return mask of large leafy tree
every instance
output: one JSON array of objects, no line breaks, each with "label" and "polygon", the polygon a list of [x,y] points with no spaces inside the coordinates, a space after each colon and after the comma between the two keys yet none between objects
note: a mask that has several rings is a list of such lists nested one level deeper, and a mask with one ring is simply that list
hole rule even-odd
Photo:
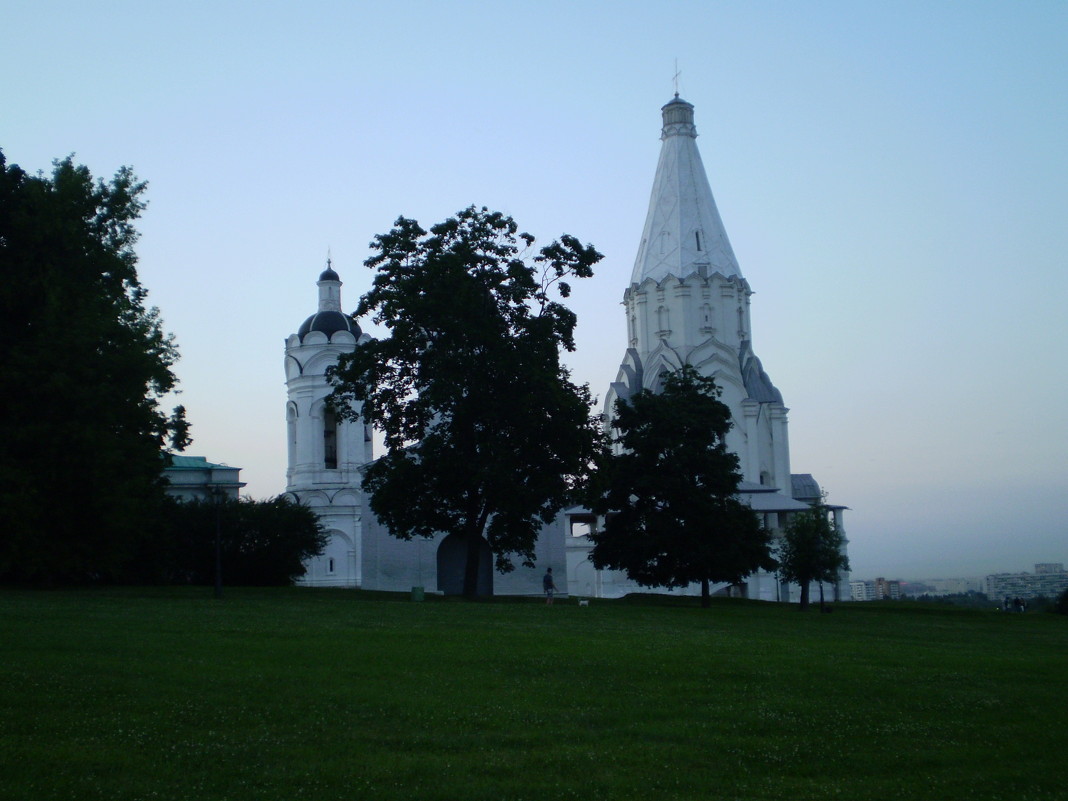
[{"label": "large leafy tree", "polygon": [[134,224],[144,207],[144,185],[125,167],[110,182],[94,181],[88,169],[67,159],[55,163],[52,175],[28,175],[16,165],[8,165],[0,152],[0,370],[0,578],[44,583],[119,577],[142,537],[151,534],[151,521],[163,496],[160,477],[164,445],[179,449],[189,441],[182,408],[167,416],[158,401],[174,387],[177,353],[171,338],[163,332],[158,310],[146,306],[146,291],[138,280],[134,247],[138,235]]},{"label": "large leafy tree", "polygon": [[560,349],[574,349],[575,314],[552,296],[568,297],[570,277],[588,277],[601,255],[569,234],[534,252],[534,237],[518,231],[515,221],[501,213],[470,207],[425,232],[415,220],[399,218],[390,232],[375,237],[367,267],[377,270],[371,290],[360,300],[355,315],[370,315],[390,333],[341,357],[331,377],[335,385],[332,402],[338,414],[351,419],[361,416],[384,433],[387,453],[367,468],[362,486],[370,495],[370,507],[394,536],[404,539],[446,532],[460,535],[467,544],[463,591],[468,598],[476,594],[480,550],[487,541],[499,572],[511,571],[513,555],[532,567],[537,532],[561,509],[592,462],[597,435],[588,388],[574,385],[560,360]]},{"label": "large leafy tree", "polygon": [[844,536],[834,521],[832,513],[824,504],[820,503],[807,510],[793,514],[784,529],[777,551],[780,575],[786,580],[798,583],[801,589],[799,609],[804,612],[809,607],[810,583],[819,582],[821,610],[824,606],[823,582],[837,583],[841,572],[849,570],[848,556],[843,552]]},{"label": "large leafy tree", "polygon": [[769,549],[770,536],[750,507],[737,498],[740,476],[738,457],[727,448],[725,438],[732,423],[729,408],[719,400],[720,389],[688,364],[678,371],[664,374],[661,393],[645,390],[616,404],[614,454],[605,454],[595,486],[592,510],[607,517],[603,529],[590,533],[594,546],[591,557],[596,568],[620,569],[640,585],[652,587],[683,587],[695,582],[701,585],[702,606],[709,606],[710,583],[739,583],[755,570],[775,568]]}]

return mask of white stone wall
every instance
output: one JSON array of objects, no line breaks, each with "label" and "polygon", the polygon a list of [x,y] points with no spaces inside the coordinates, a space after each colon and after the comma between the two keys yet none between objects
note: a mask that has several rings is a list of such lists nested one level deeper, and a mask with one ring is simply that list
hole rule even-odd
[{"label": "white stone wall", "polygon": [[[386,528],[369,514],[363,524],[363,588],[390,591],[405,591],[421,586],[427,592],[439,592],[438,557],[440,547],[446,535],[441,533],[430,539],[419,537],[406,541],[391,536]],[[544,528],[535,546],[535,568],[527,568],[514,561],[515,569],[506,574],[492,573],[493,591],[494,595],[542,595],[542,578],[548,568],[552,567],[561,596],[567,594],[568,582],[564,580],[567,568],[563,537],[564,520],[562,516]]]}]

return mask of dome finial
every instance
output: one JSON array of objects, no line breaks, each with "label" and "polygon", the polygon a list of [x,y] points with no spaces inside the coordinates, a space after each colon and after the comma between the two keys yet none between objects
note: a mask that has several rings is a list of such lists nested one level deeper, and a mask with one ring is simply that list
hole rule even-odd
[{"label": "dome finial", "polygon": [[330,247],[328,245],[328,251],[326,264],[326,268],[320,275],[318,281],[335,281],[340,283],[340,277],[332,268],[332,259]]}]

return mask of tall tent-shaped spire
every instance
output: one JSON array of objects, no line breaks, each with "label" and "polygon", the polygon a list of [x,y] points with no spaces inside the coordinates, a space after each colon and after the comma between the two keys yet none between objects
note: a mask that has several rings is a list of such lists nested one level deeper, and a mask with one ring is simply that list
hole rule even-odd
[{"label": "tall tent-shaped spire", "polygon": [[661,151],[651,194],[647,217],[631,280],[631,284],[640,284],[649,279],[659,282],[670,275],[680,279],[696,273],[702,275],[717,272],[728,278],[742,275],[719,214],[695,140],[697,135],[694,123],[694,106],[677,96],[662,107],[663,122]]},{"label": "tall tent-shaped spire", "polygon": [[[643,233],[629,284],[623,290],[623,307],[626,319],[626,347],[617,376],[604,395],[605,430],[610,433],[621,402],[628,402],[642,391],[660,392],[664,375],[688,365],[715,382],[722,402],[730,409],[732,425],[725,438],[727,448],[737,456],[742,480],[738,496],[762,517],[763,524],[777,534],[788,521],[790,514],[810,509],[809,503],[820,498],[818,486],[811,476],[791,474],[788,408],[754,351],[750,311],[752,289],[740,269],[720,217],[695,141],[694,106],[676,96],[662,108],[662,145]],[[641,589],[624,574],[596,570],[588,559],[590,546],[577,536],[567,546],[569,584],[584,593],[615,597]],[[746,598],[787,601],[798,588],[780,584],[775,574],[758,572],[744,580]],[[589,523],[592,518],[585,510],[569,516],[572,522]],[[834,510],[836,526],[842,527],[840,506]],[[835,592],[848,592],[848,583],[838,582]],[[661,468],[672,471],[678,467],[666,463]]]},{"label": "tall tent-shaped spire", "polygon": [[716,206],[695,141],[694,106],[676,96],[661,108],[663,120],[662,145],[641,244],[629,284],[624,291],[623,303],[627,316],[628,346],[619,372],[606,397],[605,413],[611,417],[616,399],[628,399],[641,390],[659,391],[662,374],[689,365],[716,382],[722,393],[721,400],[730,407],[734,425],[727,437],[728,445],[738,456],[745,481],[783,490],[790,482],[785,408],[782,397],[753,351],[750,312],[751,289],[739,267]]}]

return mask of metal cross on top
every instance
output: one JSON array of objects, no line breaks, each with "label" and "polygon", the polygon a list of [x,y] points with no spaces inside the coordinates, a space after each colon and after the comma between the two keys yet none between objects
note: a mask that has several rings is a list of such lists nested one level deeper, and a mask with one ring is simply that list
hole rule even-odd
[{"label": "metal cross on top", "polygon": [[678,68],[678,63],[676,58],[675,61],[675,73],[673,77],[674,87],[674,91],[675,97],[679,97],[679,76],[681,75],[681,71]]}]

